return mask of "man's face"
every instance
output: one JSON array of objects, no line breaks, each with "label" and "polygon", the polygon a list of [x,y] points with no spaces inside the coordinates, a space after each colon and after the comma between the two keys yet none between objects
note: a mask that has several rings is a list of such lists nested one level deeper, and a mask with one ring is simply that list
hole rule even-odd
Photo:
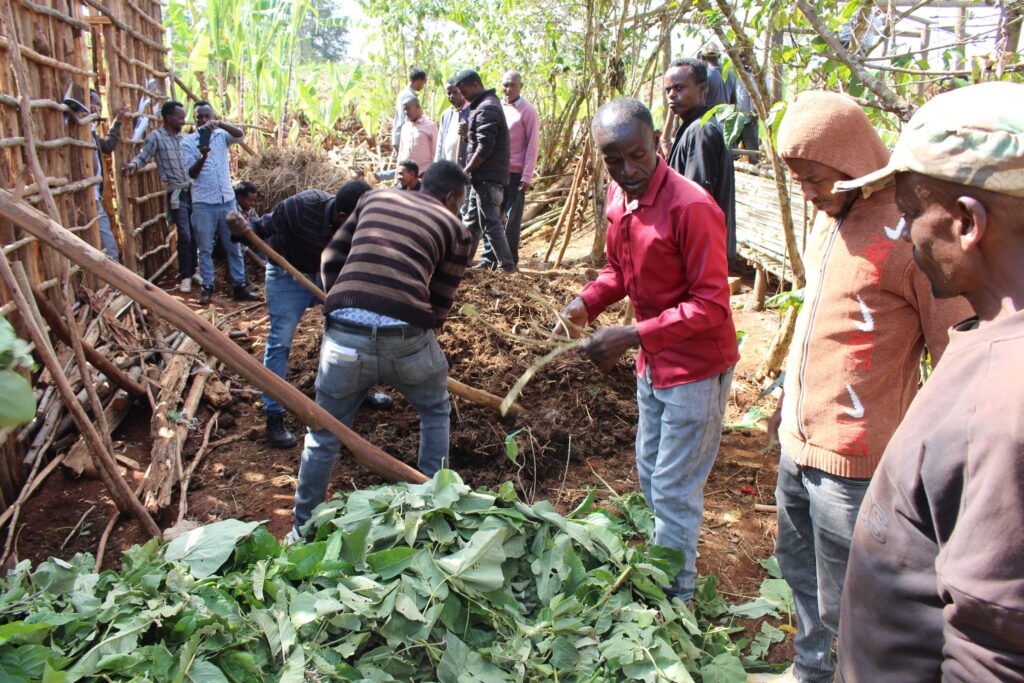
[{"label": "man's face", "polygon": [[180,107],[175,107],[169,115],[165,119],[165,124],[174,132],[179,132],[185,123],[186,115],[184,108]]},{"label": "man's face", "polygon": [[694,75],[688,66],[670,68],[664,76],[663,83],[670,108],[675,115],[682,117],[692,110],[704,104],[707,87],[707,82],[698,84]]},{"label": "man's face", "polygon": [[451,85],[446,88],[447,99],[454,108],[461,109],[465,102],[465,98],[457,86]]},{"label": "man's face", "polygon": [[464,81],[458,84],[457,87],[465,99],[470,101],[475,97],[483,90],[482,86],[477,84]]},{"label": "man's face", "polygon": [[522,85],[521,77],[517,74],[513,73],[509,73],[504,76],[502,82],[502,88],[506,102],[511,103],[515,102],[520,96]]},{"label": "man's face", "polygon": [[201,106],[195,110],[195,122],[197,127],[201,127],[205,125],[214,118],[214,113],[211,106]]},{"label": "man's face", "polygon": [[417,174],[413,172],[409,169],[404,167],[400,167],[398,173],[399,182],[401,183],[403,187],[411,189],[415,187],[417,182]]},{"label": "man's face", "polygon": [[655,171],[657,164],[657,134],[647,126],[637,121],[631,121],[612,125],[597,125],[594,130],[595,140],[609,174],[625,191],[629,199],[638,199],[645,194]]},{"label": "man's face", "polygon": [[793,179],[799,183],[805,200],[813,204],[817,209],[834,218],[840,215],[851,205],[857,196],[857,192],[833,192],[834,182],[850,178],[833,168],[817,162],[798,158],[787,158],[785,161],[791,172]]},{"label": "man's face", "polygon": [[413,100],[408,102],[404,105],[404,109],[407,119],[412,122],[418,121],[422,115],[422,108],[418,101]]},{"label": "man's face", "polygon": [[421,92],[425,87],[426,83],[426,78],[411,81],[410,86],[413,90],[417,92]]},{"label": "man's face", "polygon": [[956,212],[949,206],[951,199],[923,175],[912,173],[901,173],[896,175],[896,203],[902,214],[900,220],[901,238],[912,243],[914,260],[930,282],[933,295],[937,298],[951,298],[964,293],[965,289],[961,283],[966,256],[960,245],[960,221]]},{"label": "man's face", "polygon": [[90,96],[90,112],[93,114],[100,114],[102,110],[102,105],[100,97],[97,93],[91,91]]},{"label": "man's face", "polygon": [[255,208],[256,202],[258,197],[258,193],[254,192],[243,194],[236,199],[239,206],[244,212],[248,212]]}]

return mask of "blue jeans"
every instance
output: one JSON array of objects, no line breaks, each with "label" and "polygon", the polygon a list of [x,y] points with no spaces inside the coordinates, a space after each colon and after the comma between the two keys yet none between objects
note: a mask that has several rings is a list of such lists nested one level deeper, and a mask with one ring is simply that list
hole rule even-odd
[{"label": "blue jeans", "polygon": [[491,253],[501,267],[506,270],[513,269],[515,264],[508,243],[502,218],[501,207],[504,197],[504,188],[499,183],[485,182],[474,182],[471,186],[468,210],[464,216],[464,223],[471,233],[474,241],[472,247],[471,256],[475,254],[481,235],[487,239],[485,254]]},{"label": "blue jeans", "polygon": [[111,222],[105,211],[102,201],[101,185],[94,186],[99,232],[101,247],[108,257],[119,262],[120,258],[118,247],[112,228]]},{"label": "blue jeans", "polygon": [[[305,310],[318,301],[310,291],[296,281],[283,269],[272,263],[266,265],[265,290],[270,322],[270,327],[267,337],[263,365],[283,379],[287,378],[288,358],[295,331]],[[265,392],[263,398],[265,414],[284,413],[285,409]],[[310,280],[322,288],[320,273],[311,273],[306,275]]]},{"label": "blue jeans", "polygon": [[[418,468],[430,477],[448,463],[451,406],[447,386],[448,364],[432,330],[418,330],[403,336],[384,336],[375,333],[379,328],[365,328],[373,334],[352,333],[331,324],[323,338],[316,387],[316,402],[345,424],[350,426],[368,388],[384,382],[398,390],[420,414],[420,430]],[[327,430],[316,431],[308,429],[301,458],[294,512],[294,529],[298,532],[309,519],[314,508],[324,499],[341,441]]]},{"label": "blue jeans", "polygon": [[838,635],[841,601],[852,535],[856,519],[870,480],[839,477],[813,468],[799,466],[785,452],[780,459],[776,497],[778,512],[778,527],[776,554],[783,575],[793,591],[798,625],[794,643],[795,650],[794,671],[800,683],[823,683],[833,680],[835,665],[832,644]]},{"label": "blue jeans", "polygon": [[723,415],[734,371],[732,367],[723,373],[702,380],[661,389],[653,387],[649,371],[636,379],[639,419],[636,440],[637,466],[641,489],[655,517],[654,544],[684,550],[685,566],[666,589],[686,601],[691,598],[695,587],[697,546],[703,513],[703,488],[718,453]]},{"label": "blue jeans", "polygon": [[226,223],[226,217],[228,213],[235,210],[236,204],[233,200],[220,204],[193,203],[192,219],[198,244],[199,267],[203,288],[212,288],[214,284],[214,271],[212,254],[215,235],[219,235],[227,255],[229,270],[232,281],[235,286],[244,285],[246,281],[243,257],[239,243],[231,242],[231,235]]},{"label": "blue jeans", "polygon": [[189,191],[182,191],[179,196],[178,207],[175,209],[170,207],[170,195],[166,200],[169,220],[175,225],[177,234],[177,247],[179,279],[184,280],[192,277],[195,272],[196,256],[196,246],[195,231],[192,222],[192,205]]}]

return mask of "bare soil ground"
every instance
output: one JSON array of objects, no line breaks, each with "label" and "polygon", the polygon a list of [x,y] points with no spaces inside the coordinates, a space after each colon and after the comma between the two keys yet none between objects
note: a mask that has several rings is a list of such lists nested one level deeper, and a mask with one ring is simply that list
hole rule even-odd
[{"label": "bare soil ground", "polygon": [[[470,485],[492,487],[512,479],[526,500],[550,499],[562,511],[573,508],[593,487],[600,499],[638,489],[633,447],[637,414],[633,357],[621,359],[612,372],[604,375],[582,357],[569,354],[544,367],[525,388],[519,403],[531,412],[528,419],[515,420],[457,398],[453,399],[451,465]],[[545,348],[517,341],[489,330],[474,317],[457,314],[462,304],[474,303],[483,318],[502,331],[539,340],[552,321],[551,307],[562,307],[598,270],[579,267],[552,274],[528,271],[514,278],[473,270],[460,290],[454,313],[439,338],[451,365],[451,377],[502,396]],[[733,602],[754,598],[765,573],[757,561],[774,553],[775,514],[754,511],[754,505],[774,503],[777,452],[767,452],[763,421],[755,428],[725,428],[719,455],[706,487],[706,505],[698,566],[701,572],[717,574],[720,590]],[[264,438],[261,406],[257,392],[242,388],[234,404],[222,414],[212,440],[240,434],[245,437],[211,452],[197,471],[188,496],[188,519],[206,523],[229,517],[264,521],[279,538],[288,532],[301,444],[289,450],[272,449]],[[23,509],[16,554],[34,561],[95,551],[101,531],[114,510],[99,480],[73,480],[57,471]],[[749,280],[732,301],[737,329],[746,332],[725,422],[736,423],[757,400],[759,389],[752,379],[779,321],[776,312],[753,312]],[[387,411],[360,410],[354,429],[379,447],[415,466],[419,418],[394,391],[395,407]],[[322,313],[312,308],[303,318],[290,357],[289,381],[312,397],[322,328]],[[115,445],[145,466],[149,460],[149,408],[140,404],[114,435]],[[381,483],[380,479],[363,470],[343,451],[336,463],[331,487],[336,491]],[[110,537],[106,566],[116,565],[124,548],[146,540],[137,524],[122,519]],[[255,309],[241,328],[254,324],[243,344],[261,359],[267,324],[264,309]],[[198,447],[210,409],[205,407],[184,451],[188,460]],[[505,438],[518,429],[519,461],[507,458]],[[177,501],[157,519],[165,528],[173,525],[179,511]],[[221,283],[213,303],[226,311],[234,307]],[[603,314],[599,324],[616,324],[624,311],[620,306]],[[775,401],[769,397],[758,404],[769,413]],[[785,657],[785,645],[772,653],[776,662]],[[196,306],[195,295],[175,295]],[[143,473],[128,473],[137,482]]]}]

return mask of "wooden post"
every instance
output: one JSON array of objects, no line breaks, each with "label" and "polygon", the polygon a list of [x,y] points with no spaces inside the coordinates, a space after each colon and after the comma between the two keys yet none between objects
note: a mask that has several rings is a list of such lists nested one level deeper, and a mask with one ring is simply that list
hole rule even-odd
[{"label": "wooden post", "polygon": [[763,311],[768,288],[768,278],[764,266],[759,262],[755,260],[754,264],[756,271],[754,286],[754,297],[755,301],[753,310],[758,311]]},{"label": "wooden post", "polygon": [[[112,174],[118,200],[117,215],[123,237],[121,248],[121,254],[124,265],[132,271],[139,272],[137,241],[130,203],[127,200],[129,193],[125,178],[121,171],[121,166],[129,160],[131,156],[126,140],[131,138],[132,130],[126,125],[121,138],[112,155]],[[109,108],[113,110],[122,105],[128,106],[130,110],[134,110],[130,103],[122,100],[122,91],[120,77],[120,68],[115,50],[115,34],[113,25],[106,24],[102,26],[103,46],[108,68],[108,83],[107,88]]]},{"label": "wooden post", "polygon": [[273,373],[214,326],[182,303],[126,268],[110,260],[100,251],[92,247],[34,208],[22,202],[14,202],[11,192],[0,188],[0,216],[17,224],[30,234],[54,248],[82,268],[133,298],[198,342],[204,349],[257,388],[267,393],[314,430],[326,429],[336,436],[351,452],[357,462],[369,470],[391,481],[424,482],[428,479],[420,472],[396,459],[364,440],[332,415],[293,386]]}]

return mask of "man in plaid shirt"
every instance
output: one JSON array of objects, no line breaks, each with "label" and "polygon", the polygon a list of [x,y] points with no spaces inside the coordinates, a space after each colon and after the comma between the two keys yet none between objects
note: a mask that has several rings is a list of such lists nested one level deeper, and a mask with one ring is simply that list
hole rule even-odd
[{"label": "man in plaid shirt", "polygon": [[182,104],[173,100],[165,103],[160,110],[164,125],[148,135],[141,151],[130,161],[122,166],[122,173],[130,175],[155,158],[158,172],[168,189],[167,201],[168,219],[177,227],[177,243],[178,265],[181,282],[181,290],[184,294],[190,291],[196,265],[197,248],[191,221],[192,206],[191,185],[182,145],[184,140],[182,132],[186,114]]}]

